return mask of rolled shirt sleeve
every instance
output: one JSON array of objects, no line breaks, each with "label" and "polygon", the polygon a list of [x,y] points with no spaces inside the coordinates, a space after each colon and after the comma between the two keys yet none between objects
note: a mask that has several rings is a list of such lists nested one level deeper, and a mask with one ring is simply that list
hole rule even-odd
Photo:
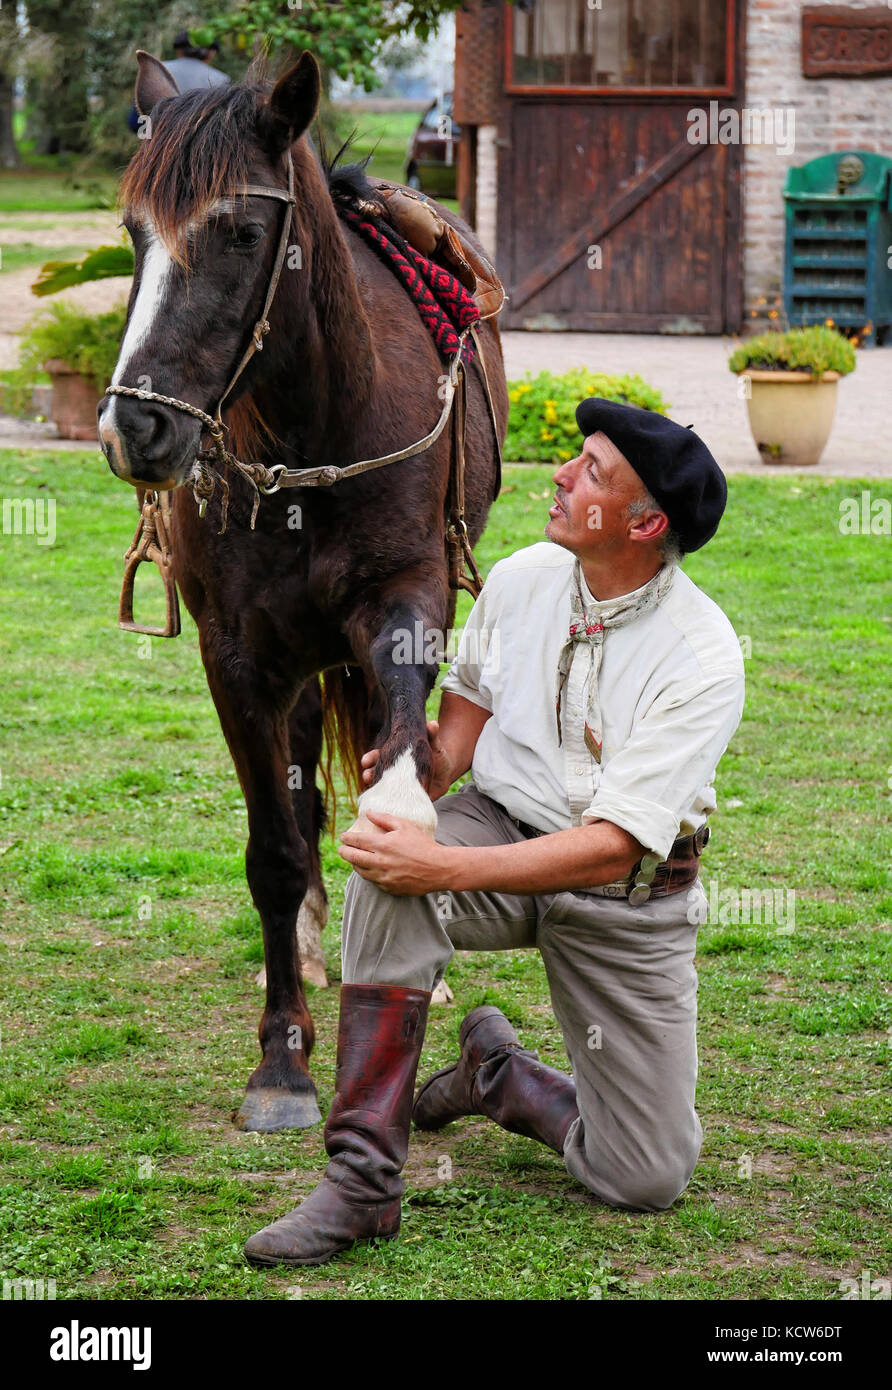
[{"label": "rolled shirt sleeve", "polygon": [[450,691],[491,712],[493,708],[492,692],[487,688],[486,672],[488,663],[498,659],[498,645],[488,627],[486,617],[487,585],[485,584],[473,606],[461,635],[457,651],[441,683],[441,692]]},{"label": "rolled shirt sleeve", "polygon": [[582,814],[582,824],[601,819],[611,822],[635,837],[647,850],[667,858],[684,817],[705,787],[711,786],[719,762],[740,721],[744,700],[744,675],[741,667],[670,684],[655,700],[634,726],[629,740],[603,767],[599,786],[589,807]]}]

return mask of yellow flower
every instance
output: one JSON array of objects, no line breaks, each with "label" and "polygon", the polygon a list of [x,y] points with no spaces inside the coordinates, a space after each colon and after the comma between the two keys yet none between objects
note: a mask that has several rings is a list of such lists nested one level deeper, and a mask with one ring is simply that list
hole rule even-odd
[{"label": "yellow flower", "polygon": [[543,441],[549,441],[553,440],[554,436],[551,432],[548,431],[543,428],[540,433],[540,439]]},{"label": "yellow flower", "polygon": [[519,391],[516,390],[509,392],[509,400],[513,403],[518,403],[520,399],[520,395]]},{"label": "yellow flower", "polygon": [[571,452],[567,450],[557,450],[558,458],[562,461],[569,461],[572,456]]},{"label": "yellow flower", "polygon": [[557,411],[546,402],[546,407],[544,417],[546,423],[550,425],[558,423],[558,418]]},{"label": "yellow flower", "polygon": [[834,320],[831,318],[827,318],[825,321],[825,326],[830,327],[834,327]]}]

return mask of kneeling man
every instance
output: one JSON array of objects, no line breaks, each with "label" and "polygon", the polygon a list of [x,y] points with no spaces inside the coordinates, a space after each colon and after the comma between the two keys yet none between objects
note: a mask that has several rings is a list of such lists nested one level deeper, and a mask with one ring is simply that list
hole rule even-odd
[{"label": "kneeling man", "polygon": [[[656,414],[593,398],[576,410],[584,442],[580,455],[559,468],[544,541],[495,564],[474,607],[443,685],[439,721],[428,725],[434,754],[435,841],[405,818],[368,812],[372,825],[345,832],[340,853],[355,867],[346,889],[342,942],[343,978],[335,1095],[324,1132],[330,1162],[321,1183],[296,1210],[252,1237],[245,1251],[257,1263],[319,1264],[355,1240],[397,1234],[410,1125],[433,1131],[462,1115],[479,1114],[555,1149],[572,1175],[606,1204],[651,1212],[668,1207],[688,1185],[703,1136],[695,1108],[697,1066],[695,941],[705,902],[697,868],[714,800],[714,771],[741,717],[745,689],[740,644],[724,613],[679,569],[680,558],[712,539],[728,495],[722,471],[696,434]],[[539,948],[573,1076],[539,1063],[497,1008],[478,1007],[461,1023],[461,1057],[413,1092],[430,999],[455,950]],[[474,779],[452,795],[443,794],[469,768]],[[365,780],[371,784],[377,753],[364,756]]]}]

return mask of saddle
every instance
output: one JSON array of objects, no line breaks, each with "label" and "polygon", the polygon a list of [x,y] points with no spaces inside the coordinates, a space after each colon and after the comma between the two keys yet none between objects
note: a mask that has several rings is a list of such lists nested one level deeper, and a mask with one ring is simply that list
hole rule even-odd
[{"label": "saddle", "polygon": [[481,321],[493,317],[501,311],[507,296],[494,268],[487,258],[468,244],[455,229],[441,217],[423,193],[383,180],[371,179],[370,183],[382,201],[386,216],[398,233],[425,257],[435,261],[452,274],[473,296],[480,312]]}]

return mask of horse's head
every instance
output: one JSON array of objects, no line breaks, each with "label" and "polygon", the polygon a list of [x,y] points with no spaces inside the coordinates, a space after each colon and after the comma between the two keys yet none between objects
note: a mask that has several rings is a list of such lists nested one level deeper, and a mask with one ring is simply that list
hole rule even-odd
[{"label": "horse's head", "polygon": [[[320,95],[319,70],[307,52],[270,92],[259,86],[227,86],[181,94],[160,61],[140,52],[135,102],[147,117],[145,137],[125,174],[121,192],[126,225],[134,242],[136,260],[126,328],[112,384],[170,397],[212,416],[249,345],[270,286],[288,204],[280,199],[243,193],[247,185],[287,189],[287,153],[312,121]],[[98,409],[100,443],[114,474],[131,483],[164,489],[184,483],[198,452],[203,425],[199,418],[157,400],[114,394],[104,398]],[[250,369],[228,398],[230,404],[250,380]],[[301,243],[301,229],[296,222],[288,239]]]}]

